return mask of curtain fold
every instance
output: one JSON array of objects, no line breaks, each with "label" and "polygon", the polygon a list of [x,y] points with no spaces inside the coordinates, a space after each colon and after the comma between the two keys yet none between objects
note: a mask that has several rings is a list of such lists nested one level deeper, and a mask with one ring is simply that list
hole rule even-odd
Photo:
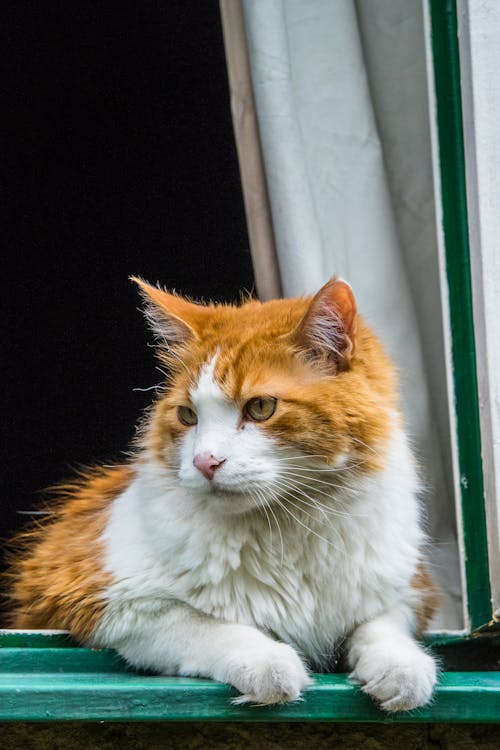
[{"label": "curtain fold", "polygon": [[434,543],[433,559],[445,596],[438,626],[461,627],[460,576],[456,539],[445,370],[427,97],[424,28],[421,3],[411,0],[242,0],[250,71],[282,289],[285,296],[315,292],[335,272],[351,282],[362,314],[379,335],[399,368],[403,405],[411,435],[428,481],[427,524]]},{"label": "curtain fold", "polygon": [[247,223],[257,289],[260,299],[265,300],[281,296],[281,281],[279,271],[264,168],[261,151],[246,39],[242,6],[239,1],[227,0],[220,0],[220,6],[229,83],[232,116],[240,167],[240,171]]}]

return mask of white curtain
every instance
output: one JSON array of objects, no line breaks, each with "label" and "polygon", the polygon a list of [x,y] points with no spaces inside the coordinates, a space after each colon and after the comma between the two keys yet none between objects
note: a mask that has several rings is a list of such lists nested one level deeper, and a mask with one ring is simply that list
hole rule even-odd
[{"label": "white curtain", "polygon": [[445,597],[436,627],[461,627],[460,578],[457,549],[445,369],[430,137],[423,9],[418,0],[243,0],[246,40],[281,283],[285,297],[314,292],[332,275],[338,273],[352,284],[362,314],[380,336],[399,367],[404,408],[410,432],[428,482],[427,525],[434,544],[433,561]]}]

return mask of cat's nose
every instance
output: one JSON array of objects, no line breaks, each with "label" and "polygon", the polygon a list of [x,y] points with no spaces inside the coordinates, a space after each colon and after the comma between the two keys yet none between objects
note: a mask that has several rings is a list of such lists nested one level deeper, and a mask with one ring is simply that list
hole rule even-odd
[{"label": "cat's nose", "polygon": [[193,463],[197,469],[201,472],[206,479],[211,480],[214,476],[217,469],[227,460],[223,458],[217,458],[207,451],[196,455],[193,460]]}]

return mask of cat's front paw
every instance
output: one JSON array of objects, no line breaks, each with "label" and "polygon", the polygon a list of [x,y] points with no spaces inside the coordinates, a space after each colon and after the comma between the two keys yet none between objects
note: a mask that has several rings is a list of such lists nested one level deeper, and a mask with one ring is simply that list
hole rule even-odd
[{"label": "cat's front paw", "polygon": [[362,653],[351,675],[355,681],[361,683],[362,690],[376,700],[385,711],[392,712],[411,710],[427,704],[431,699],[437,678],[437,668],[434,659],[413,643],[411,648],[400,649],[396,648],[372,647]]},{"label": "cat's front paw", "polygon": [[265,645],[260,644],[258,649],[237,656],[235,663],[228,676],[228,681],[243,694],[233,700],[235,704],[249,703],[264,704],[270,704],[283,703],[299,699],[302,691],[312,682],[301,660],[293,648],[285,644],[269,640]]}]

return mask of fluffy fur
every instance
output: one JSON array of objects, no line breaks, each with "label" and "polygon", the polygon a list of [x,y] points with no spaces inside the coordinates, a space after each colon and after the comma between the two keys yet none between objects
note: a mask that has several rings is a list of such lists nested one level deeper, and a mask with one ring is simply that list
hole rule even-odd
[{"label": "fluffy fur", "polygon": [[[415,708],[430,700],[436,677],[435,662],[414,639],[432,613],[434,593],[422,556],[424,540],[419,517],[417,474],[398,410],[394,371],[379,342],[359,316],[349,285],[334,278],[313,297],[263,303],[249,299],[238,307],[195,304],[136,279],[146,302],[146,313],[158,338],[158,354],[170,373],[164,389],[145,419],[135,457],[128,466],[102,470],[63,490],[61,500],[46,523],[23,537],[21,548],[11,567],[12,626],[20,628],[62,627],[86,644],[115,647],[131,665],[169,674],[200,675],[231,683],[242,693],[239,702],[273,703],[297,699],[310,682],[309,669],[331,669],[338,646],[344,643],[353,678],[387,711]],[[252,398],[267,410],[262,419],[252,417]]]}]

